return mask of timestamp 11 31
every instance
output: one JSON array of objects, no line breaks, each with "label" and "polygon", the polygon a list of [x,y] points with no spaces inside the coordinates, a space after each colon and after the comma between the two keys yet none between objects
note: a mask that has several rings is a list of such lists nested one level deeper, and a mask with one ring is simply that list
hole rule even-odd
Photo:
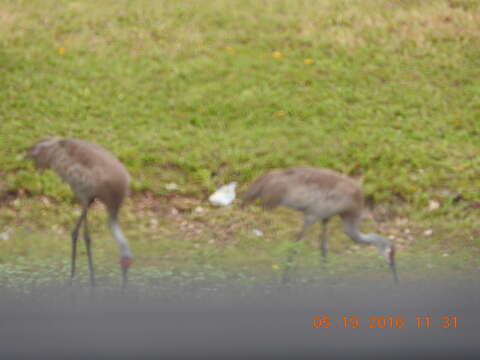
[{"label": "timestamp 11 31", "polygon": [[[416,319],[418,329],[419,328],[429,328],[433,325],[436,328],[457,328],[457,317],[455,316],[442,316],[438,318],[440,319],[433,318],[429,316],[424,316],[422,317],[418,316],[414,319]],[[441,322],[437,324],[437,322]]]}]

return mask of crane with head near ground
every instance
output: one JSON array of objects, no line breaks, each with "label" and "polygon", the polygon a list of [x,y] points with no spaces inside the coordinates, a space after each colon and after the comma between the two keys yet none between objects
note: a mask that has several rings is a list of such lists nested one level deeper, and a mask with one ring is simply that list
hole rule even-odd
[{"label": "crane with head near ground", "polygon": [[87,222],[87,212],[96,198],[105,204],[109,217],[109,223],[111,232],[118,244],[120,251],[120,265],[122,273],[122,279],[123,289],[126,285],[128,270],[132,262],[132,254],[127,240],[124,236],[118,223],[118,214],[123,201],[128,192],[130,178],[128,172],[119,160],[103,147],[84,140],[50,137],[40,140],[27,150],[27,157],[33,160],[37,170],[51,169],[67,183],[82,206],[81,214],[72,232],[71,281],[75,278],[76,268],[77,240],[83,223],[83,238],[85,243],[88,260],[91,287],[95,287],[95,275],[92,256],[91,243]]},{"label": "crane with head near ground", "polygon": [[[318,221],[322,223],[322,230],[320,236],[319,243],[322,255],[326,259],[327,251],[326,243],[327,239],[326,234],[328,221],[334,216],[339,215],[342,219],[345,233],[354,241],[358,243],[374,245],[386,259],[393,274],[395,282],[398,282],[395,261],[395,247],[390,241],[377,234],[361,234],[358,229],[364,204],[363,194],[358,184],[348,177],[334,171],[327,169],[311,167],[295,167],[284,169],[272,170],[258,177],[249,187],[243,197],[242,207],[258,198],[262,200],[264,208],[271,210],[279,206],[283,206],[297,210],[304,214],[304,221],[301,230],[294,238],[294,242],[300,241],[309,227]],[[283,283],[289,282],[289,272],[296,250],[291,249],[287,258],[287,263],[283,275]]]}]

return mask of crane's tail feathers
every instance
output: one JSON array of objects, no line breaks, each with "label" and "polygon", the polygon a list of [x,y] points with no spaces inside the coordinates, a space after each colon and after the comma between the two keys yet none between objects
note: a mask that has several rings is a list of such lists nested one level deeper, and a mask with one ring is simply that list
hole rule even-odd
[{"label": "crane's tail feathers", "polygon": [[242,201],[240,206],[243,208],[251,202],[255,200],[258,196],[259,191],[256,191],[256,189],[252,189],[253,186],[251,186],[243,196]]},{"label": "crane's tail feathers", "polygon": [[281,181],[275,178],[278,174],[274,172],[270,172],[261,176],[252,183],[249,188],[243,196],[242,207],[253,201],[258,198],[262,198],[263,206],[266,210],[271,210],[277,207],[281,203],[283,195],[285,192],[285,184]]},{"label": "crane's tail feathers", "polygon": [[265,184],[265,175],[264,175],[255,180],[250,186],[244,194],[242,199],[241,208],[243,208],[251,202],[257,199],[257,198],[261,196],[262,191]]}]

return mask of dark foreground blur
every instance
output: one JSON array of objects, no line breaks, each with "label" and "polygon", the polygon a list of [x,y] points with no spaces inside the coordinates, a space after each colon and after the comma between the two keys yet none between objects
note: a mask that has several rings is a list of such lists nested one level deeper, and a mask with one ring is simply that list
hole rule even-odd
[{"label": "dark foreground blur", "polygon": [[[38,289],[30,295],[8,294],[4,292],[0,301],[0,359],[98,359],[191,358],[226,359],[251,357],[269,359],[368,358],[379,356],[390,359],[419,358],[478,358],[480,351],[480,316],[479,303],[480,287],[476,284],[445,281],[441,284],[401,284],[397,287],[367,283],[349,289],[330,286],[313,290],[299,287],[267,290],[260,285],[246,295],[237,289],[226,289],[219,293],[204,295],[183,293],[168,297],[141,296],[132,289],[127,294],[97,289],[92,296],[87,288],[68,288],[44,289],[40,297]],[[330,328],[313,328],[313,316],[330,316]],[[376,322],[377,328],[370,328],[373,316],[387,318],[387,326],[380,328],[383,322]],[[420,329],[416,317],[430,317],[430,329],[422,319]],[[405,324],[401,329],[394,320],[401,316]],[[449,328],[442,328],[447,325],[442,316],[448,316],[450,320]],[[343,320],[344,315],[348,320],[346,329]],[[452,326],[456,316],[456,329]]]}]

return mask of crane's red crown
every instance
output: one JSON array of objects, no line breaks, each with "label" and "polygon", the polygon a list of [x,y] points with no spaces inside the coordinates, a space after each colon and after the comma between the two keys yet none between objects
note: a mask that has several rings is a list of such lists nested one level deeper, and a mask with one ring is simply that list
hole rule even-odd
[{"label": "crane's red crown", "polygon": [[122,268],[128,268],[133,262],[134,261],[130,258],[123,258],[120,260],[120,264]]},{"label": "crane's red crown", "polygon": [[396,249],[394,245],[393,244],[390,248],[389,257],[390,262],[393,263],[395,259],[395,257]]}]

